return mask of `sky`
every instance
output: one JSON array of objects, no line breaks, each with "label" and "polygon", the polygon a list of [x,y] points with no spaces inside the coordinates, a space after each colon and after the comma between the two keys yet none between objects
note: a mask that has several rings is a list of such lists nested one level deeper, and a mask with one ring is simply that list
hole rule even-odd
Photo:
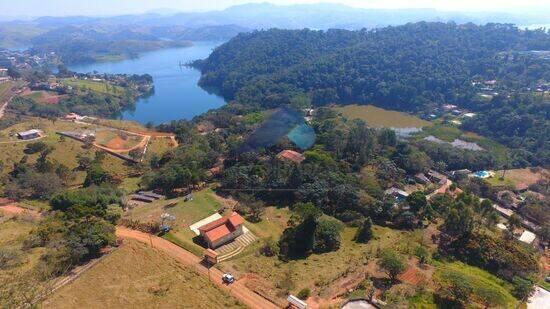
[{"label": "sky", "polygon": [[[90,16],[107,15],[136,14],[158,9],[171,9],[181,11],[193,11],[220,10],[230,6],[257,1],[251,0],[204,0],[200,1],[194,0],[0,0],[0,15],[5,16],[31,17],[38,16],[53,16],[86,15]],[[433,8],[441,10],[464,11],[491,11],[517,13],[524,11],[539,10],[548,10],[550,17],[550,0],[329,0],[324,2],[338,3],[354,7],[369,8]],[[302,3],[317,3],[321,0],[269,0],[270,3],[284,5]]]}]

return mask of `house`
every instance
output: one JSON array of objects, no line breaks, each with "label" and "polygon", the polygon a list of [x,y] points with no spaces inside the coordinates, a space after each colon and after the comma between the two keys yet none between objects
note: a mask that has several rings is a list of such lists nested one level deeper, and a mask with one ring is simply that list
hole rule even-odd
[{"label": "house", "polygon": [[68,114],[64,117],[66,121],[67,120],[73,121],[77,120],[81,120],[85,117],[79,115],[75,113],[70,113]]},{"label": "house", "polygon": [[408,196],[410,194],[400,189],[393,187],[392,187],[384,191],[386,196],[390,196],[394,198],[394,206],[405,200]]},{"label": "house", "polygon": [[489,86],[493,86],[497,84],[497,81],[495,80],[486,80],[488,81],[484,81],[484,84]]},{"label": "house", "polygon": [[456,179],[460,179],[468,177],[468,175],[472,173],[472,171],[468,169],[459,169],[461,170],[457,170],[450,172],[450,177],[456,180]]},{"label": "house", "polygon": [[448,111],[452,110],[457,108],[457,106],[452,104],[444,104],[442,107],[443,110]]},{"label": "house", "polygon": [[470,118],[472,118],[476,116],[476,114],[474,113],[469,112],[464,114],[463,113],[463,117]]},{"label": "house", "polygon": [[198,229],[201,235],[207,244],[209,249],[214,249],[233,240],[239,236],[243,234],[243,226],[244,220],[238,213],[234,212],[227,216],[218,219],[200,227]]},{"label": "house", "polygon": [[430,183],[430,181],[426,176],[424,173],[419,173],[414,176],[415,181],[416,181],[422,184],[426,184]]},{"label": "house", "polygon": [[17,133],[18,138],[23,140],[27,140],[34,139],[38,138],[42,136],[42,131],[34,129],[32,129],[30,130]]},{"label": "house", "polygon": [[277,154],[277,158],[281,160],[287,160],[298,164],[305,160],[305,156],[295,151],[291,150],[284,150]]},{"label": "house", "polygon": [[433,182],[442,185],[446,184],[447,180],[447,177],[444,175],[433,170],[431,170],[425,175]]}]

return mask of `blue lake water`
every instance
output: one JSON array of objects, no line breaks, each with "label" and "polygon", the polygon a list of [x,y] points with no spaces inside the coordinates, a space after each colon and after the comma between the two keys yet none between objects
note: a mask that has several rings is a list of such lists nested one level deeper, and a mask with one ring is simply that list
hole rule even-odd
[{"label": "blue lake water", "polygon": [[155,89],[154,94],[148,97],[139,99],[134,111],[126,111],[122,114],[121,119],[133,120],[144,124],[150,122],[157,124],[180,119],[190,119],[211,109],[217,108],[225,104],[224,99],[214,94],[209,93],[197,85],[200,75],[200,71],[185,67],[180,68],[179,63],[187,63],[193,60],[206,58],[220,42],[195,42],[192,47],[184,48],[166,49],[142,54],[139,58],[113,62],[94,63],[70,66],[71,70],[83,73],[96,71],[102,73],[150,74],[153,78]]}]

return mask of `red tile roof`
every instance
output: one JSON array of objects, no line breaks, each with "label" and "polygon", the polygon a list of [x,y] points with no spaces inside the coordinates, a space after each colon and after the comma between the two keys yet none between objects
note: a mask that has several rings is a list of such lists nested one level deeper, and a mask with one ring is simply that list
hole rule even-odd
[{"label": "red tile roof", "polygon": [[305,159],[304,155],[292,150],[282,150],[277,156],[277,158],[282,159],[286,159],[296,163],[300,163],[305,160]]},{"label": "red tile roof", "polygon": [[244,220],[238,213],[234,212],[231,215],[220,218],[205,225],[199,227],[199,231],[210,241],[215,241],[227,235],[236,230],[238,226],[242,225],[244,222]]}]

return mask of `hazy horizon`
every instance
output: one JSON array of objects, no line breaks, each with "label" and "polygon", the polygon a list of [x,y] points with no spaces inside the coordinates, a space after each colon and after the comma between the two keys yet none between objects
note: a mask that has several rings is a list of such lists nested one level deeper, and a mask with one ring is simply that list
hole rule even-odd
[{"label": "hazy horizon", "polygon": [[286,0],[257,1],[243,0],[208,0],[200,2],[188,0],[158,0],[153,2],[146,0],[96,0],[92,1],[54,0],[22,0],[15,2],[11,2],[8,6],[4,6],[3,11],[0,15],[5,18],[34,18],[44,16],[109,16],[131,14],[141,14],[151,12],[171,13],[222,10],[232,6],[254,3],[268,3],[278,5],[309,4],[339,4],[362,9],[435,9],[440,11],[473,12],[488,12],[515,14],[527,13],[540,14],[550,13],[550,0],[508,0],[502,1],[490,0],[482,2],[471,0],[464,0],[459,2],[450,0],[422,0],[413,2],[404,0],[339,0],[329,1],[307,0],[298,1]]}]

